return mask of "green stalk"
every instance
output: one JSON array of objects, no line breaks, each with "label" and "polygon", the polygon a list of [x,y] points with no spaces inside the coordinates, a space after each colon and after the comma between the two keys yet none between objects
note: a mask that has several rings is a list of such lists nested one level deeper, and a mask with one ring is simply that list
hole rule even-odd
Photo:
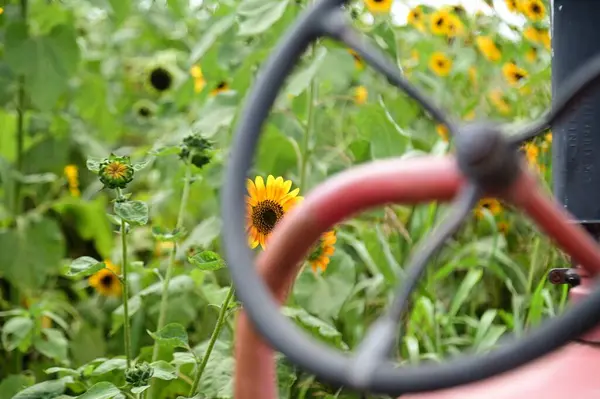
[{"label": "green stalk", "polygon": [[[25,92],[25,78],[22,74],[18,79],[17,98],[17,125],[16,160],[16,165],[17,171],[21,173],[23,172],[24,141],[24,124],[25,102],[26,93]],[[14,205],[15,215],[19,215],[21,212],[21,184],[20,180],[15,181],[13,204]],[[27,18],[28,0],[21,0],[20,5],[20,10],[21,18],[27,27]]]},{"label": "green stalk", "polygon": [[129,314],[128,304],[129,294],[127,275],[127,238],[126,223],[123,219],[121,223],[122,257],[122,261],[123,275],[122,279],[123,293],[124,321],[123,327],[124,329],[124,343],[128,370],[131,366],[131,338]]},{"label": "green stalk", "polygon": [[188,396],[192,397],[198,389],[200,380],[205,369],[215,344],[225,322],[227,310],[234,293],[233,284],[229,289],[225,298],[221,306],[217,321],[214,329],[210,338],[210,340],[203,357],[202,358],[192,386]]},{"label": "green stalk", "polygon": [[[157,324],[157,331],[163,328],[165,324],[168,305],[168,288],[172,277],[176,255],[177,245],[175,242],[172,249],[171,249],[165,277],[163,283],[158,321]],[[176,226],[176,229],[180,229],[183,224],[183,219],[189,196],[191,175],[191,162],[186,162],[185,177]],[[157,361],[159,353],[159,346],[158,342],[155,342],[153,350],[152,362]]]},{"label": "green stalk", "polygon": [[[302,159],[300,171],[300,182],[299,186],[302,190],[307,188],[305,186],[309,159],[311,154],[310,143],[314,129],[314,108],[318,95],[318,88],[315,79],[313,78],[310,83],[309,87],[307,89],[307,118],[301,151],[302,153]],[[315,55],[316,43],[313,43],[311,50],[311,56]]]}]

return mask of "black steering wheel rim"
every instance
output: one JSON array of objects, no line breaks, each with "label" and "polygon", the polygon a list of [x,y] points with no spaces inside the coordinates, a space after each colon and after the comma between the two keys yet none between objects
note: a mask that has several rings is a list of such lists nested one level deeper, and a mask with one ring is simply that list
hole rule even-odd
[{"label": "black steering wheel rim", "polygon": [[548,321],[518,341],[513,340],[494,351],[483,355],[461,356],[453,361],[441,364],[426,364],[415,367],[397,368],[391,362],[379,365],[366,385],[357,383],[351,371],[351,357],[333,349],[311,337],[279,312],[279,306],[256,271],[253,253],[247,244],[245,205],[245,182],[252,165],[262,127],[281,87],[301,55],[313,39],[327,34],[323,28],[324,17],[346,2],[345,0],[321,0],[303,13],[282,39],[263,67],[247,99],[236,129],[222,193],[223,246],[236,292],[255,328],[273,348],[283,353],[294,363],[330,384],[391,395],[438,390],[483,380],[519,367],[553,351],[584,334],[600,322],[600,290],[596,289],[587,297],[561,316]]}]

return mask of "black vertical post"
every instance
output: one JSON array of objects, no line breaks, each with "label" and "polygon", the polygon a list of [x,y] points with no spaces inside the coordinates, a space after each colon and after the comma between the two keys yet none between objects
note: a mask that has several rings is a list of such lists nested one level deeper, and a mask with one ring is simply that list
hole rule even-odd
[{"label": "black vertical post", "polygon": [[[554,195],[575,218],[575,222],[585,225],[591,233],[598,237],[600,222],[600,92],[595,92],[580,101],[568,116],[553,126],[553,171]],[[552,0],[552,91],[553,99],[568,78],[591,58],[600,53],[600,0]]]}]

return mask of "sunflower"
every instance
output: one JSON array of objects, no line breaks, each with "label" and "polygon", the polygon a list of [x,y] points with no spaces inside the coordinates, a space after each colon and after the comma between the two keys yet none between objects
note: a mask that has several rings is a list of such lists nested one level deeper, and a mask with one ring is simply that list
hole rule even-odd
[{"label": "sunflower", "polygon": [[228,91],[229,89],[228,83],[224,81],[220,81],[217,86],[211,91],[211,95],[214,96],[222,92]]},{"label": "sunflower", "polygon": [[316,273],[319,268],[323,273],[329,264],[331,255],[335,252],[335,244],[337,239],[334,229],[325,233],[320,237],[318,242],[313,248],[309,256],[308,261],[311,266],[312,270]]},{"label": "sunflower", "polygon": [[449,140],[449,132],[447,126],[443,124],[437,124],[436,127],[436,131],[440,137],[444,142],[448,142]]},{"label": "sunflower", "polygon": [[367,8],[371,13],[376,14],[389,13],[393,2],[393,0],[365,0],[365,4]]},{"label": "sunflower", "polygon": [[349,52],[352,56],[354,60],[355,67],[360,70],[362,70],[364,67],[364,63],[362,59],[358,53],[352,49],[347,50],[349,51]]},{"label": "sunflower", "polygon": [[510,227],[509,223],[505,221],[502,221],[498,223],[497,226],[499,232],[505,235],[508,233]]},{"label": "sunflower", "polygon": [[484,198],[479,201],[476,209],[475,214],[478,219],[482,219],[484,215],[484,212],[486,209],[494,216],[498,214],[502,211],[502,206],[498,200],[494,198]]},{"label": "sunflower", "polygon": [[502,72],[505,78],[509,84],[514,85],[518,84],[520,81],[528,76],[527,71],[522,68],[518,67],[514,62],[506,62],[502,68]]},{"label": "sunflower", "polygon": [[267,179],[266,184],[261,176],[257,176],[254,181],[247,179],[247,186],[248,196],[246,197],[247,209],[247,229],[249,236],[249,244],[251,248],[255,248],[260,244],[263,249],[265,249],[266,242],[276,225],[289,210],[304,198],[298,196],[299,188],[290,191],[292,183],[290,180],[284,181],[282,177],[275,178],[270,174]]},{"label": "sunflower", "polygon": [[470,81],[475,90],[479,89],[478,88],[478,79],[477,70],[474,66],[470,66],[468,72]]},{"label": "sunflower", "polygon": [[533,46],[526,52],[526,58],[528,62],[533,63],[537,60],[538,52],[537,48]]},{"label": "sunflower", "polygon": [[195,65],[190,69],[190,73],[194,81],[194,92],[198,93],[202,91],[206,84],[206,83],[201,67],[197,65]]},{"label": "sunflower", "polygon": [[539,148],[534,143],[530,142],[528,142],[522,148],[525,154],[527,160],[530,164],[534,164],[537,163],[537,159],[539,155]]},{"label": "sunflower", "polygon": [[509,11],[513,12],[515,13],[519,11],[519,0],[505,0],[505,3]]},{"label": "sunflower", "polygon": [[444,54],[440,52],[434,52],[431,57],[429,62],[429,66],[437,75],[442,76],[446,76],[449,74],[452,67],[452,60],[450,59]]},{"label": "sunflower", "polygon": [[533,21],[539,21],[543,19],[546,15],[546,10],[544,5],[541,0],[523,0],[520,5],[521,7],[521,11],[525,14],[527,18]]},{"label": "sunflower", "polygon": [[507,101],[506,97],[500,89],[494,89],[489,93],[489,98],[492,103],[501,114],[506,114],[510,113],[510,106]]},{"label": "sunflower", "polygon": [[543,151],[543,152],[547,152],[547,150],[551,147],[552,143],[552,132],[550,132],[545,135],[544,134],[544,139],[542,143],[541,142],[541,147]]},{"label": "sunflower", "polygon": [[109,259],[104,261],[106,267],[89,277],[88,281],[90,286],[91,286],[100,294],[104,296],[120,296],[121,294],[122,288],[120,280],[117,276],[119,272],[119,268],[113,264]]},{"label": "sunflower", "polygon": [[498,61],[501,57],[501,53],[500,51],[492,39],[488,36],[480,36],[476,38],[476,44],[480,51],[487,60],[494,62]]},{"label": "sunflower", "polygon": [[157,66],[150,69],[148,73],[147,80],[147,84],[155,90],[161,93],[168,91],[173,85],[174,80],[174,76],[172,72],[167,68],[162,66]]},{"label": "sunflower", "polygon": [[173,241],[157,241],[155,245],[154,254],[155,257],[160,257],[165,255],[169,253],[174,248],[175,244]]},{"label": "sunflower", "polygon": [[65,166],[64,171],[68,184],[69,191],[73,197],[80,197],[78,167],[72,164]]},{"label": "sunflower", "polygon": [[447,34],[449,21],[450,21],[449,13],[445,10],[440,10],[433,13],[430,18],[430,27],[433,34],[439,35],[443,35]]},{"label": "sunflower", "polygon": [[534,26],[529,26],[523,30],[523,35],[528,41],[535,43],[537,43],[540,41],[539,32]]},{"label": "sunflower", "polygon": [[547,50],[550,50],[551,46],[551,39],[549,34],[549,30],[546,28],[542,28],[537,31],[539,40],[544,46]]},{"label": "sunflower", "polygon": [[451,38],[462,35],[464,32],[464,26],[462,22],[459,17],[453,14],[448,14],[446,26],[446,35]]},{"label": "sunflower", "polygon": [[354,99],[355,103],[359,105],[364,104],[367,100],[368,96],[368,92],[366,88],[363,86],[359,86],[354,89]]},{"label": "sunflower", "polygon": [[407,18],[407,23],[415,27],[420,31],[424,31],[425,27],[424,26],[424,15],[423,10],[421,6],[417,6],[409,11]]}]

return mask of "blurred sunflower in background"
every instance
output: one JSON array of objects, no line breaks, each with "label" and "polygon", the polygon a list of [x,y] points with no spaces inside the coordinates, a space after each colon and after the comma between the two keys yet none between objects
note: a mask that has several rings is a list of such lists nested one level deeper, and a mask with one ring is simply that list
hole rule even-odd
[{"label": "blurred sunflower in background", "polygon": [[502,72],[504,76],[506,81],[511,85],[517,85],[520,81],[528,76],[528,74],[526,70],[517,66],[514,62],[506,62],[502,68]]},{"label": "blurred sunflower in background", "polygon": [[330,258],[336,250],[334,246],[337,240],[334,229],[325,233],[320,237],[318,243],[313,248],[309,256],[308,261],[314,273],[315,272],[319,271],[324,272],[330,262]]},{"label": "blurred sunflower in background", "polygon": [[174,73],[168,67],[159,65],[151,68],[147,71],[146,81],[146,85],[155,91],[159,93],[163,93],[169,90],[173,87],[174,81]]},{"label": "blurred sunflower in background", "polygon": [[120,271],[119,267],[115,265],[109,260],[104,261],[106,267],[89,277],[88,281],[90,286],[94,288],[98,293],[104,296],[114,296],[116,297],[121,296],[122,288],[120,279],[117,277]]},{"label": "blurred sunflower in background", "polygon": [[227,82],[226,81],[222,81],[217,84],[217,86],[211,91],[211,95],[214,96],[222,92],[228,91],[229,90],[229,86]]},{"label": "blurred sunflower in background", "polygon": [[429,63],[430,69],[436,74],[440,76],[446,76],[450,73],[452,66],[452,60],[444,54],[440,52],[434,52],[431,56]]},{"label": "blurred sunflower in background", "polygon": [[484,215],[485,210],[489,211],[493,216],[498,215],[502,210],[502,206],[498,200],[494,198],[484,198],[479,201],[475,210],[475,214],[478,219],[482,219]]},{"label": "blurred sunflower in background", "polygon": [[394,0],[365,0],[365,4],[367,8],[371,13],[375,14],[388,13],[390,12],[393,1]]},{"label": "blurred sunflower in background", "polygon": [[254,249],[260,244],[261,248],[265,249],[267,240],[277,224],[282,219],[285,214],[303,199],[299,195],[299,188],[290,191],[292,184],[291,180],[284,181],[282,177],[275,178],[270,174],[266,181],[266,185],[264,180],[261,176],[257,176],[254,181],[247,179],[247,188],[248,196],[246,197],[247,211],[247,224],[248,240],[250,247]]}]

